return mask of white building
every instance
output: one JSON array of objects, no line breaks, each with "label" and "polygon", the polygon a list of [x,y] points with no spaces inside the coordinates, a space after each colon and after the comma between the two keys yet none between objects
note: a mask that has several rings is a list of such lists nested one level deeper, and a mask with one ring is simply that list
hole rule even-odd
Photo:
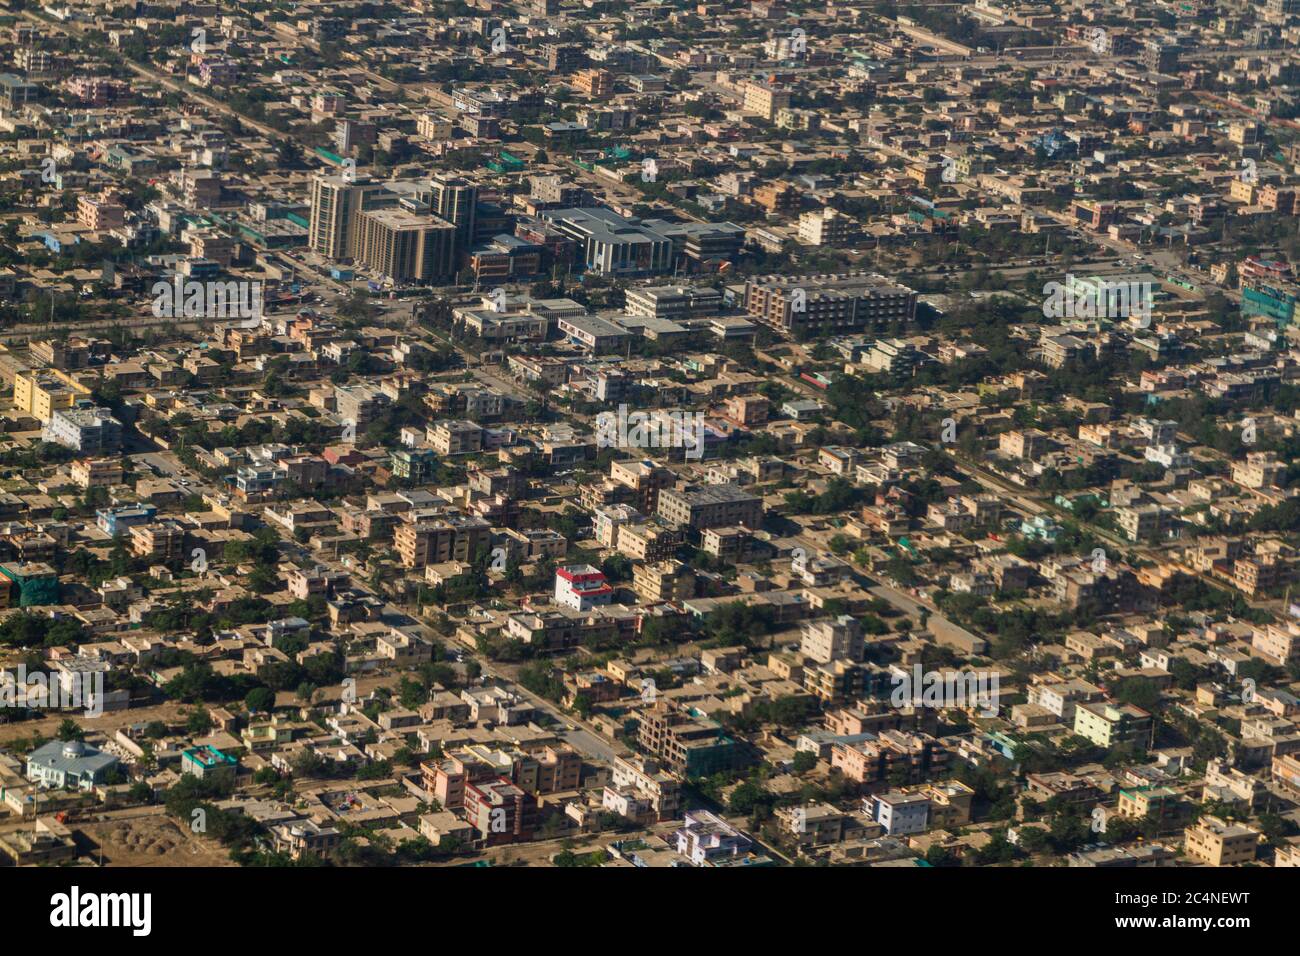
[{"label": "white building", "polygon": [[556,604],[582,612],[588,611],[598,606],[608,605],[612,600],[613,588],[609,585],[604,573],[588,564],[562,567],[556,570],[554,599]]}]

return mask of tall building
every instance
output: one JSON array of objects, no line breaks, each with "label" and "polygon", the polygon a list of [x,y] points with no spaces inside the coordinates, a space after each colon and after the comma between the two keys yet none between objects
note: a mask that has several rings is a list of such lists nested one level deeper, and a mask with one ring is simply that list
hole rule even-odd
[{"label": "tall building", "polygon": [[467,250],[473,245],[478,189],[476,185],[461,177],[438,175],[431,179],[429,201],[432,213],[455,226],[456,245],[456,254]]},{"label": "tall building", "polygon": [[350,180],[340,176],[318,175],[312,179],[310,189],[310,215],[308,245],[311,250],[327,258],[334,259],[346,258],[353,254],[353,231],[357,218],[362,211],[378,206],[385,191],[383,184],[366,180]]},{"label": "tall building", "polygon": [[394,280],[428,283],[451,278],[455,271],[454,256],[456,229],[451,223],[432,215],[421,215],[406,209],[376,209],[360,212],[353,228],[353,257],[360,263]]}]

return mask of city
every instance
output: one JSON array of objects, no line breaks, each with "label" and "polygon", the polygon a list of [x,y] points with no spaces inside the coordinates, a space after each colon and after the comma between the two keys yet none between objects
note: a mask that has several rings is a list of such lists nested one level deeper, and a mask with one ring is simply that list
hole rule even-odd
[{"label": "city", "polygon": [[622,0],[0,3],[0,865],[51,868],[741,868],[1249,870],[1300,865],[1300,1],[630,2]]}]

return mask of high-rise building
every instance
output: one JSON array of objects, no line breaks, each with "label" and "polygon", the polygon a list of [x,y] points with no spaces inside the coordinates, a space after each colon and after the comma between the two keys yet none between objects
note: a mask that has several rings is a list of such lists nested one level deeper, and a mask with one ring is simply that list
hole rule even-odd
[{"label": "high-rise building", "polygon": [[418,214],[406,209],[376,209],[360,213],[354,227],[352,254],[357,261],[394,280],[428,283],[450,278],[455,273],[455,227],[449,222],[435,216]]},{"label": "high-rise building", "polygon": [[310,190],[310,217],[308,243],[311,250],[329,259],[341,259],[352,255],[352,232],[359,212],[379,206],[386,189],[381,183],[322,174],[312,178]]},{"label": "high-rise building", "polygon": [[438,175],[431,180],[429,201],[431,212],[455,226],[456,241],[455,248],[456,252],[466,251],[473,245],[478,189],[476,185],[461,177]]}]

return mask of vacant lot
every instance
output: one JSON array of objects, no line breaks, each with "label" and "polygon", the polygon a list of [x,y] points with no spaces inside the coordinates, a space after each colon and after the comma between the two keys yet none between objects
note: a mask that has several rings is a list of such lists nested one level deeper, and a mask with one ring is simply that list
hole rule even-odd
[{"label": "vacant lot", "polygon": [[88,861],[98,861],[101,849],[104,866],[233,866],[227,851],[215,841],[194,834],[168,816],[153,815],[111,819],[101,823],[72,823],[71,827],[80,834],[79,843]]}]

